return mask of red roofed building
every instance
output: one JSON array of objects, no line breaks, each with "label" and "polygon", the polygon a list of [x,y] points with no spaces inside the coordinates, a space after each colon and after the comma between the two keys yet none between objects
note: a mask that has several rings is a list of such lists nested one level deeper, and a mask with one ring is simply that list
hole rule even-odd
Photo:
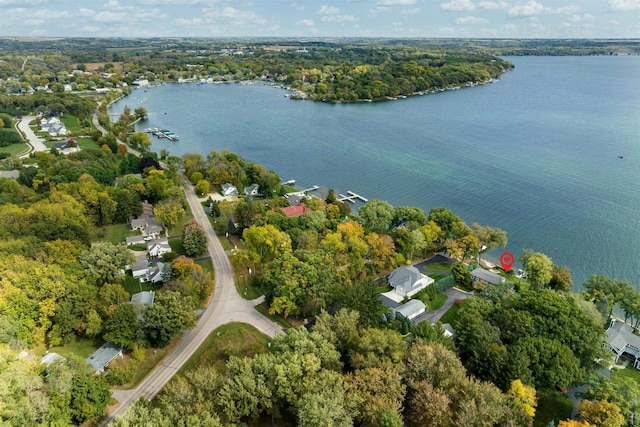
[{"label": "red roofed building", "polygon": [[308,208],[307,208],[304,203],[301,203],[296,205],[288,207],[283,208],[279,208],[284,214],[285,216],[290,217],[297,217],[308,213],[312,210]]}]

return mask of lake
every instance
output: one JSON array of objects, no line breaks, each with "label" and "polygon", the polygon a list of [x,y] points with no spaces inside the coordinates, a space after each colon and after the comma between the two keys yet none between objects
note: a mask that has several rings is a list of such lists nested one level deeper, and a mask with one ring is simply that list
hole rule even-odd
[{"label": "lake", "polygon": [[[594,57],[512,57],[515,68],[496,83],[387,102],[351,104],[331,104],[291,100],[283,96],[289,92],[261,84],[173,84],[138,90],[113,105],[110,113],[120,113],[127,104],[132,110],[142,104],[149,112],[149,118],[137,128],[167,128],[181,136],[177,142],[152,138],[154,152],[166,147],[173,154],[228,149],[277,172],[283,180],[296,179],[299,186],[320,185],[389,201],[392,205],[413,205],[428,210],[439,205],[448,208],[468,222],[502,228],[508,232],[508,250],[518,257],[524,247],[548,254],[557,265],[570,266],[577,289],[592,274],[601,274],[640,284],[640,169],[640,56]],[[502,249],[488,254],[488,258],[497,261]]]}]

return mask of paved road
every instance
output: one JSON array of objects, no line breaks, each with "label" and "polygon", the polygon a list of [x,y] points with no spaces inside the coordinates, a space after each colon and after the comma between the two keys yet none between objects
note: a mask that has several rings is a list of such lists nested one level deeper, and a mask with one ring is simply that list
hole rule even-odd
[{"label": "paved road", "polygon": [[29,123],[37,117],[34,116],[23,116],[17,125],[19,129],[27,138],[29,144],[33,148],[19,157],[28,157],[31,152],[36,151],[46,151],[50,150],[44,145],[44,139],[37,137],[33,130],[29,127]]},{"label": "paved road", "polygon": [[447,295],[447,300],[440,309],[436,310],[428,311],[417,316],[412,320],[413,324],[416,324],[422,321],[427,320],[432,323],[437,323],[440,319],[453,304],[457,299],[465,299],[474,295],[469,292],[464,291],[454,287],[446,290],[443,293]]},{"label": "paved road", "polygon": [[[116,409],[101,425],[106,425],[118,416],[124,415],[128,407],[133,404],[140,398],[152,399],[194,353],[213,330],[224,324],[232,322],[243,322],[251,325],[270,337],[282,332],[282,328],[255,310],[255,306],[263,301],[263,297],[250,301],[243,299],[237,292],[235,288],[232,270],[229,260],[216,235],[191,185],[186,180],[185,192],[186,198],[194,217],[202,226],[208,237],[208,250],[214,266],[216,284],[212,299],[202,314],[195,328],[184,333],[181,341],[163,360],[134,390],[112,390],[112,396],[119,401],[119,405]],[[94,114],[93,120],[97,129],[104,133],[105,129],[97,123],[97,119]],[[127,149],[134,154],[138,154],[135,150]]]}]

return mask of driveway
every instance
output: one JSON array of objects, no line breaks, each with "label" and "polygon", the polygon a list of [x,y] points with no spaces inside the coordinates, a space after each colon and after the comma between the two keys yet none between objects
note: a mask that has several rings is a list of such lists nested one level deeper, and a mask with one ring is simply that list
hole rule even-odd
[{"label": "driveway", "polygon": [[38,151],[46,151],[50,150],[44,145],[44,139],[37,137],[33,130],[29,126],[30,122],[37,118],[34,116],[23,116],[21,120],[18,123],[18,129],[26,136],[29,145],[31,145],[32,149],[19,157],[28,157],[31,152]]},{"label": "driveway", "polygon": [[432,323],[437,323],[440,319],[453,304],[454,304],[455,300],[462,300],[473,296],[473,293],[467,292],[457,288],[453,287],[442,292],[447,296],[447,300],[440,309],[436,310],[431,310],[421,314],[412,319],[412,323],[415,325],[423,321],[427,320]]}]

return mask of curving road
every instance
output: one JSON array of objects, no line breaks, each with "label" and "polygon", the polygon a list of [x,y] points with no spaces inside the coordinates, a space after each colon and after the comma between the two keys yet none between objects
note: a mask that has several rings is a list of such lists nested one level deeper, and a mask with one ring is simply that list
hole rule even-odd
[{"label": "curving road", "polygon": [[29,144],[32,148],[28,151],[19,157],[28,157],[31,152],[40,151],[48,151],[49,149],[44,144],[44,138],[39,138],[29,126],[30,122],[38,117],[32,116],[23,116],[21,120],[17,124],[18,129],[23,132],[27,139]]},{"label": "curving road", "polygon": [[[252,301],[245,300],[236,292],[232,270],[229,260],[216,235],[191,185],[185,180],[185,195],[195,219],[199,222],[208,236],[208,251],[213,262],[216,283],[213,296],[194,329],[185,332],[180,342],[144,380],[133,390],[113,390],[113,397],[119,401],[119,405],[101,425],[106,425],[118,416],[124,415],[129,406],[133,404],[140,398],[152,399],[194,353],[214,329],[224,324],[232,322],[242,322],[250,324],[265,334],[272,337],[281,332],[282,328],[255,310],[254,306],[262,302],[262,298]],[[99,124],[95,127],[104,132],[103,128]]]}]

